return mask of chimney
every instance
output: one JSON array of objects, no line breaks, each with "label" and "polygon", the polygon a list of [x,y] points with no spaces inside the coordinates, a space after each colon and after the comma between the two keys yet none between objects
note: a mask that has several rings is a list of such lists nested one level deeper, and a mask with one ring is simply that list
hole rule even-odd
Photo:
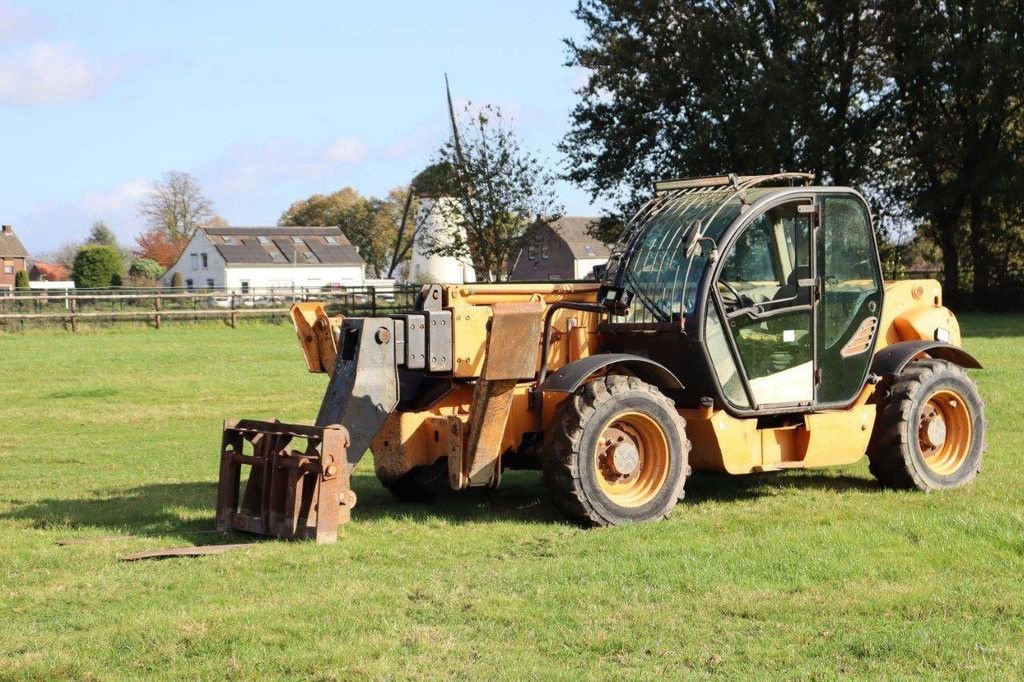
[{"label": "chimney", "polygon": [[13,230],[11,225],[2,225],[2,234],[6,235],[10,235],[13,234]]}]

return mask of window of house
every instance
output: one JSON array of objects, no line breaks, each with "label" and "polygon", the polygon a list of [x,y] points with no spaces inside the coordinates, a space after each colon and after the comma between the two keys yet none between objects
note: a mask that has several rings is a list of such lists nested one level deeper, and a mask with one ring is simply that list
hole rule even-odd
[{"label": "window of house", "polygon": [[14,272],[14,266],[12,265],[5,265],[4,268],[4,273],[7,274],[13,274]]},{"label": "window of house", "polygon": [[304,254],[306,262],[316,262],[316,256],[311,252],[305,252]]},{"label": "window of house", "polygon": [[270,254],[273,261],[277,262],[281,262],[285,260],[284,255],[279,252],[275,251]]},{"label": "window of house", "polygon": [[215,286],[215,280],[211,278],[207,278],[206,283],[208,288],[214,288]]},{"label": "window of house", "polygon": [[200,254],[202,268],[205,269],[208,267],[208,254],[204,252]]},{"label": "window of house", "polygon": [[193,288],[193,280],[191,279],[186,279],[185,283],[187,288],[190,290]]},{"label": "window of house", "polygon": [[191,263],[191,267],[193,270],[198,269],[198,254],[194,253],[190,255]]},{"label": "window of house", "polygon": [[326,236],[325,239],[326,243],[332,245],[337,245],[338,243],[337,237],[333,236]]},{"label": "window of house", "polygon": [[250,284],[249,280],[241,280],[240,283],[241,292],[244,294],[248,293],[250,288]]},{"label": "window of house", "polygon": [[231,245],[235,244],[235,242],[234,237],[230,236],[224,236],[223,239],[223,243],[227,245]]},{"label": "window of house", "polygon": [[303,244],[303,238],[300,236],[293,236],[292,235],[291,240],[294,244]]},{"label": "window of house", "polygon": [[542,259],[548,259],[549,257],[548,242],[543,242],[540,248],[540,254]]},{"label": "window of house", "polygon": [[532,244],[528,246],[528,260],[537,260],[537,249],[536,245]]},{"label": "window of house", "polygon": [[269,243],[270,241],[268,237],[264,236],[258,236],[257,238],[259,243],[264,245]]}]

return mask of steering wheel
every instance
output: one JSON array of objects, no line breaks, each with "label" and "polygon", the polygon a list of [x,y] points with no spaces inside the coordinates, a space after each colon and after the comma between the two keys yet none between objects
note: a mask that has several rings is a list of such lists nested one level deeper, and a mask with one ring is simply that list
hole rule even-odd
[{"label": "steering wheel", "polygon": [[[724,279],[719,279],[718,283],[726,288],[731,295],[733,300],[731,306],[733,310],[753,305],[753,300],[739,292],[734,286]],[[728,305],[729,301],[723,296],[723,301]]]}]

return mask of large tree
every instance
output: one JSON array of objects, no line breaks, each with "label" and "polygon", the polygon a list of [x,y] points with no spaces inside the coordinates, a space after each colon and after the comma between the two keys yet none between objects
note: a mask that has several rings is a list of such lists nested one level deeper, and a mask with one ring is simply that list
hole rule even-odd
[{"label": "large tree", "polygon": [[115,234],[103,220],[96,220],[91,226],[89,235],[85,244],[95,245],[118,246],[117,238]]},{"label": "large tree", "polygon": [[286,209],[279,219],[279,225],[308,226],[338,226],[367,263],[374,277],[390,276],[396,237],[408,194],[406,189],[396,188],[384,199],[363,196],[350,186],[328,194],[316,194],[294,203]]},{"label": "large tree", "polygon": [[739,171],[745,173],[803,169],[838,184],[862,183],[873,178],[873,144],[887,114],[879,105],[884,86],[881,70],[884,63],[877,42],[879,18],[875,0],[842,0],[835,2],[695,0],[666,3],[625,0],[581,0],[575,12],[588,31],[582,40],[568,40],[570,65],[585,69],[589,78],[571,115],[572,127],[561,146],[570,161],[569,177],[598,197],[612,198],[627,209],[650,191],[652,179]]},{"label": "large tree", "polygon": [[164,268],[168,268],[175,263],[187,244],[187,239],[180,237],[173,239],[169,237],[163,228],[150,228],[137,236],[133,254],[140,259],[146,259],[154,261]]},{"label": "large tree", "polygon": [[531,229],[540,219],[557,217],[561,209],[555,200],[553,186],[554,178],[535,155],[524,147],[498,107],[488,105],[475,110],[468,104],[463,115],[466,121],[460,129],[453,120],[453,136],[435,155],[435,168],[442,169],[449,176],[441,183],[446,200],[435,202],[434,209],[440,212],[450,229],[419,237],[426,250],[435,254],[471,260],[478,278],[490,281],[507,279],[512,262],[530,237]]},{"label": "large tree", "polygon": [[197,229],[215,216],[213,203],[204,195],[197,179],[190,174],[171,170],[160,181],[153,183],[150,193],[140,203],[139,212],[150,228],[162,230],[170,241],[189,240]]},{"label": "large tree", "polygon": [[964,271],[972,271],[974,302],[983,305],[997,304],[1008,264],[1021,255],[1020,243],[1024,242],[1019,197],[1024,189],[1024,157],[1020,143],[1024,125],[1024,11],[1016,0],[970,0],[940,3],[917,0],[888,0],[885,4],[891,73],[895,84],[896,133],[886,139],[896,155],[906,160],[906,176],[898,187],[923,225],[923,232],[942,249],[946,297],[954,300],[963,298]]}]

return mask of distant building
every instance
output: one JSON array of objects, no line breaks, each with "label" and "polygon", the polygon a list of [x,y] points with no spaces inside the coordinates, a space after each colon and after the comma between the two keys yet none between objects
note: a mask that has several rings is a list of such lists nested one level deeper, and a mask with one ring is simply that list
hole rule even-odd
[{"label": "distant building", "polygon": [[273,288],[360,287],[364,285],[366,264],[339,227],[242,227],[214,228],[198,229],[177,261],[160,279],[165,286],[170,286],[175,272],[181,272],[186,288],[224,288],[242,293]]},{"label": "distant building", "polygon": [[605,264],[610,256],[610,248],[588,234],[588,230],[599,219],[587,217],[562,217],[548,224],[541,224],[536,238],[521,251],[512,268],[510,279],[514,281],[567,280],[593,279],[593,266]]},{"label": "distant building", "polygon": [[410,259],[407,281],[417,284],[435,283],[454,284],[463,284],[477,281],[473,265],[456,257],[439,255],[431,252],[429,247],[435,240],[443,239],[457,230],[464,241],[466,237],[464,228],[451,225],[451,216],[456,210],[454,200],[444,196],[436,197],[422,196],[420,202],[419,214],[416,219],[419,226],[415,238]]},{"label": "distant building", "polygon": [[35,282],[58,282],[71,280],[71,270],[65,265],[53,263],[34,262],[29,269],[29,280]]},{"label": "distant building", "polygon": [[26,270],[26,260],[28,256],[26,249],[14,233],[12,226],[4,224],[0,229],[0,290],[12,291],[15,287],[16,272]]}]

